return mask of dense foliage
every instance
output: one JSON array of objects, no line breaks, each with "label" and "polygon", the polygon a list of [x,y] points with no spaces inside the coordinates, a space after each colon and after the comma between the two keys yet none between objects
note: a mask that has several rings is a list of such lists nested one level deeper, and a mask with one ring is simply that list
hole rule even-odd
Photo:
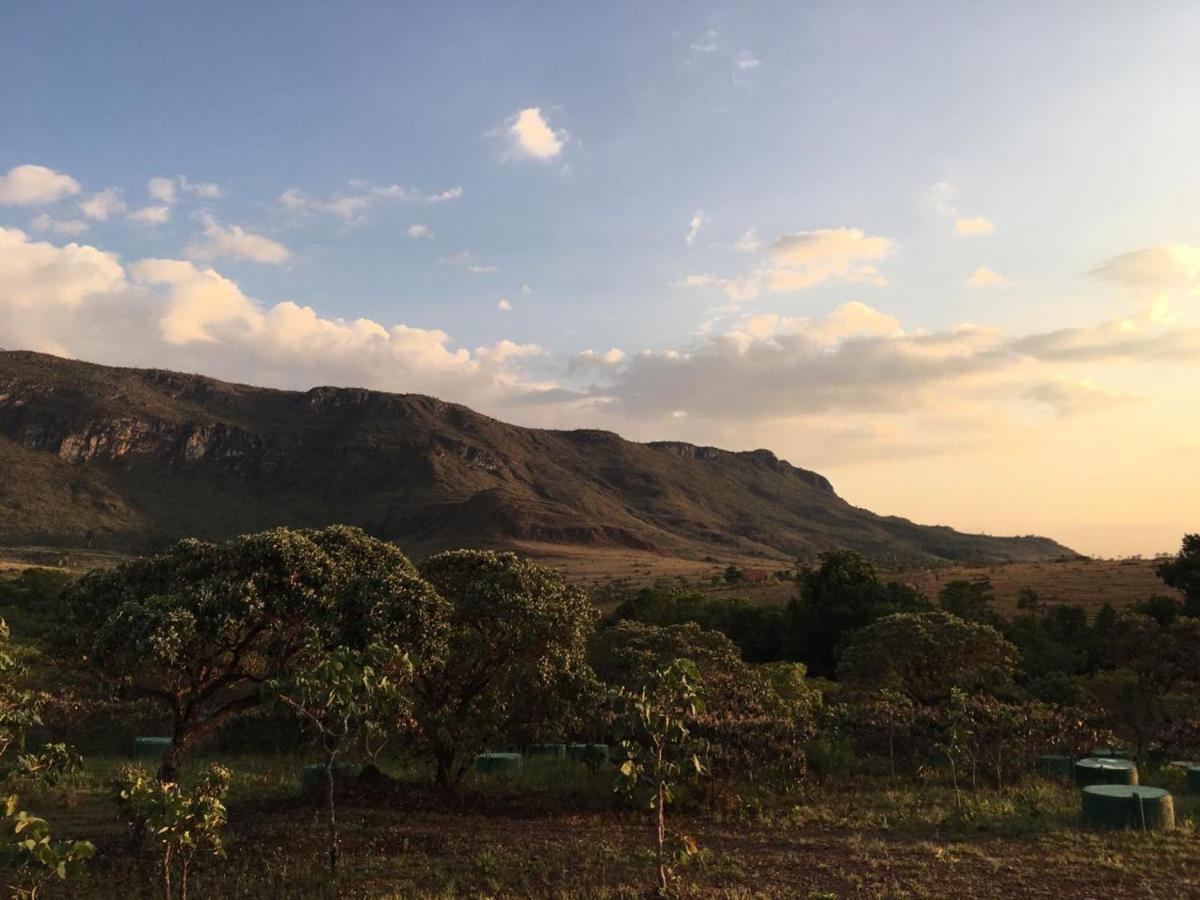
[{"label": "dense foliage", "polygon": [[513,554],[463,550],[438,554],[421,564],[421,573],[446,602],[447,648],[435,665],[419,670],[415,676],[412,711],[417,745],[435,762],[437,784],[450,787],[461,779],[477,754],[495,743],[522,743],[557,737],[580,725],[588,702],[594,702],[599,690],[585,659],[585,642],[595,623],[595,611],[585,593],[566,584],[558,573],[522,560]]}]

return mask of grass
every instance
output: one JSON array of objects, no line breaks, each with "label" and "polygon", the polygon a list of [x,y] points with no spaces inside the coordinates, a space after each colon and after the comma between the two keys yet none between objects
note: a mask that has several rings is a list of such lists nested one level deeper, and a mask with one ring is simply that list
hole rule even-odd
[{"label": "grass", "polygon": [[[1200,801],[1179,791],[1178,773],[1163,772],[1146,780],[1175,788],[1179,827],[1172,833],[1092,832],[1078,826],[1078,792],[1066,783],[1032,778],[1010,789],[963,792],[960,805],[940,774],[926,780],[855,775],[799,785],[766,784],[710,802],[685,794],[672,812],[676,826],[695,837],[703,851],[680,872],[679,894],[698,897],[848,897],[1185,896],[1200,893],[1196,856]],[[326,870],[323,809],[297,796],[304,755],[221,757],[232,770],[228,859],[204,861],[196,870],[193,897],[500,897],[617,898],[644,896],[651,874],[649,813],[623,807],[613,791],[612,772],[551,760],[530,760],[520,776],[472,777],[450,798],[429,788],[420,767],[392,762],[383,768],[400,780],[379,788],[352,783],[340,785],[339,815],[344,864],[335,884]],[[126,759],[101,756],[51,790],[24,793],[25,806],[49,818],[60,836],[90,837],[100,849],[83,881],[47,896],[154,898],[158,884],[153,860],[132,849],[109,801],[110,780]]]}]

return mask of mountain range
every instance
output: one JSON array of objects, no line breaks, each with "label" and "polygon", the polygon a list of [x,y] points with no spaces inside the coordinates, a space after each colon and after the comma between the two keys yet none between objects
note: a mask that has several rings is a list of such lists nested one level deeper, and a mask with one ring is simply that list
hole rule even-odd
[{"label": "mountain range", "polygon": [[254,387],[168,371],[108,367],[20,350],[0,354],[0,544],[144,552],[186,535],[217,538],[276,525],[319,526],[337,521],[357,525],[418,555],[451,546],[518,547],[531,543],[594,548],[610,547],[689,559],[762,558],[769,561],[808,558],[825,549],[850,548],[889,562],[977,562],[1042,560],[1074,555],[1049,538],[976,535],[877,514],[847,504],[824,476],[781,460],[768,450],[736,452],[678,442],[636,443],[602,430],[547,430],[513,426],[435,397],[322,386],[301,392]]}]

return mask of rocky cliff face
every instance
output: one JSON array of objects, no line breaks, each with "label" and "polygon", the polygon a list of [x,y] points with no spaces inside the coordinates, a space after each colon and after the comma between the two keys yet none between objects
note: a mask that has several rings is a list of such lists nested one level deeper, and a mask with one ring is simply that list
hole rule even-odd
[{"label": "rocky cliff face", "polygon": [[417,552],[459,545],[508,546],[524,541],[617,546],[700,558],[715,549],[782,559],[848,546],[885,559],[1001,560],[1055,557],[1070,552],[1046,538],[985,538],[883,517],[846,505],[824,477],[779,459],[769,451],[735,452],[677,442],[638,444],[597,429],[565,432],[518,428],[435,398],[326,387],[300,392],[265,390],[171,372],[106,368],[32,353],[0,352],[0,542],[88,543],[139,550],[185,535],[216,537],[274,525],[317,526],[336,521],[359,525]]}]

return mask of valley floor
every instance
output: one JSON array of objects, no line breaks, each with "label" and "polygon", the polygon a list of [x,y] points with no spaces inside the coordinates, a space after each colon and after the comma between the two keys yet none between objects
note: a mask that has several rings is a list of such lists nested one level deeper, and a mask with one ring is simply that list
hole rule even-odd
[{"label": "valley floor", "polygon": [[[965,792],[958,810],[950,785],[873,776],[833,777],[804,786],[764,785],[742,797],[683,798],[676,821],[702,847],[698,857],[678,870],[677,893],[687,897],[861,898],[1172,897],[1200,896],[1199,799],[1188,796],[1176,772],[1162,772],[1151,780],[1174,789],[1179,827],[1169,833],[1093,832],[1078,826],[1078,792],[1069,785],[1038,779],[1001,791]],[[235,771],[228,859],[198,862],[190,894],[203,898],[334,897],[543,897],[616,898],[645,896],[652,872],[650,814],[618,808],[612,793],[613,774],[562,762],[532,765],[516,779],[474,777],[450,799],[410,779],[382,787],[345,782],[338,817],[343,841],[340,874],[335,886],[327,873],[324,811],[315,802],[297,797],[300,759],[242,757],[223,760]],[[162,895],[153,861],[130,849],[128,835],[114,817],[106,784],[118,760],[92,760],[87,773],[72,777],[48,794],[24,798],[64,836],[88,836],[100,850],[82,882],[52,889],[47,896],[148,898]]]}]

